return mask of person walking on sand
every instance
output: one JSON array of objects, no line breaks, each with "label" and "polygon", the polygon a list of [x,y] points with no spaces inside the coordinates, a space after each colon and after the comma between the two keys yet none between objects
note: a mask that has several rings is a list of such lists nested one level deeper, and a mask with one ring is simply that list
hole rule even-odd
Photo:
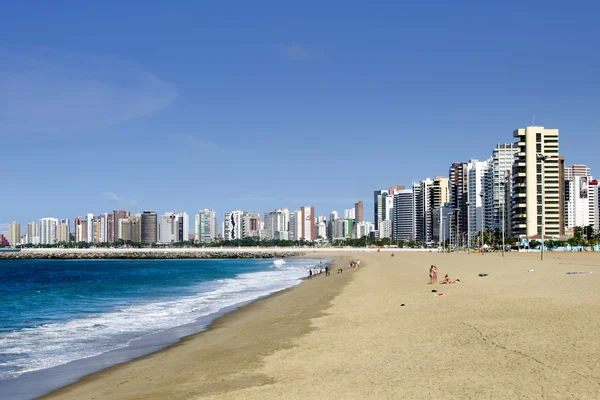
[{"label": "person walking on sand", "polygon": [[438,271],[437,266],[434,265],[433,268],[434,275],[433,279],[433,283],[437,283],[438,279]]},{"label": "person walking on sand", "polygon": [[433,284],[434,282],[434,265],[431,265],[430,267],[429,274],[430,280],[429,284]]}]

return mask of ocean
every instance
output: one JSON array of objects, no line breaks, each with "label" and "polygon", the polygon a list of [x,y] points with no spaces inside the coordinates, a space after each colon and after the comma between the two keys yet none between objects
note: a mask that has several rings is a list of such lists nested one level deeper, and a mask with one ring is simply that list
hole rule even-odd
[{"label": "ocean", "polygon": [[[83,371],[87,374],[110,365],[131,359],[174,343],[183,336],[203,330],[215,318],[242,305],[298,284],[308,273],[308,269],[319,265],[320,260],[308,259],[246,259],[242,260],[20,260],[0,262],[0,393],[11,393],[11,397],[22,398],[43,394],[58,385],[70,383],[80,378]],[[28,386],[28,375],[35,376],[37,393],[22,394],[18,389]],[[52,369],[61,370],[60,378]]]}]

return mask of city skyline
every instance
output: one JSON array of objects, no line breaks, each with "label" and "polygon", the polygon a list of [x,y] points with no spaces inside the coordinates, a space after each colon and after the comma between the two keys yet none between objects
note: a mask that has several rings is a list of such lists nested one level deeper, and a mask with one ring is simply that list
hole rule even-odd
[{"label": "city skyline", "polygon": [[[520,208],[533,208],[541,202],[535,200],[535,188],[527,184],[527,201],[521,201],[505,210],[504,197],[519,198],[527,175],[534,179],[536,157],[542,154],[549,159],[544,164],[556,164],[554,170],[537,164],[537,174],[544,171],[544,183],[547,179],[545,199],[551,201],[546,224],[551,224],[548,234],[552,236],[564,235],[565,230],[589,221],[597,230],[600,219],[597,187],[589,166],[578,163],[565,163],[565,157],[559,154],[559,130],[536,125],[513,130],[514,143],[497,143],[487,160],[472,159],[462,162],[452,162],[448,176],[437,176],[414,182],[409,190],[413,207],[413,218],[419,213],[420,222],[413,221],[412,234],[396,234],[392,222],[399,218],[405,222],[406,216],[397,216],[396,193],[407,192],[405,185],[394,185],[388,190],[375,190],[373,223],[367,221],[376,237],[410,237],[427,243],[440,236],[434,226],[441,229],[439,218],[444,215],[451,219],[455,208],[465,215],[464,203],[469,204],[466,221],[458,222],[455,228],[446,227],[449,236],[455,236],[454,243],[458,244],[458,227],[474,233],[482,229],[501,229],[500,222],[503,213],[514,214],[507,219],[506,233],[510,236],[533,236],[540,231],[539,220],[537,229],[528,221],[519,221]],[[365,230],[366,226],[359,227],[350,225],[344,228],[329,225],[330,221],[325,216],[353,220],[354,225],[363,221],[362,210],[365,201],[359,199],[341,213],[336,210],[326,213],[320,211],[318,221],[314,207],[310,207],[305,221],[304,205],[292,213],[285,207],[268,212],[238,211],[224,212],[220,232],[217,215],[213,209],[200,210],[200,214],[211,211],[215,228],[210,236],[215,239],[217,234],[228,240],[255,236],[295,240],[302,237],[312,241],[323,234],[314,233],[322,229],[329,239],[343,238],[331,232],[343,231],[352,236]],[[88,237],[96,236],[86,241],[115,242],[121,229],[119,219],[129,219],[130,211],[114,210],[109,213],[94,214],[68,219],[49,217],[39,219],[40,236],[37,243],[46,244],[52,243],[73,233],[76,238],[81,237],[79,224],[86,224]],[[142,217],[151,212],[156,220],[152,241],[164,243],[184,241],[199,230],[198,220],[190,226],[188,213],[146,211],[135,216]],[[464,200],[457,200],[456,183],[455,168],[462,165],[463,183],[470,188]],[[13,243],[24,223],[11,222],[8,231],[0,230]],[[287,226],[283,229],[268,227],[270,214],[283,212],[287,214],[275,224]],[[503,183],[507,175],[511,176],[510,193],[505,193],[506,188]],[[574,200],[576,194],[585,190],[585,203]],[[176,227],[165,221],[173,221],[178,216],[183,217]],[[43,229],[47,221],[53,222],[51,227]],[[27,222],[27,234],[32,230]],[[165,237],[168,225],[170,233]],[[439,207],[445,208],[440,215]],[[585,183],[577,178],[584,177]],[[538,185],[537,193],[539,198],[540,190]],[[76,221],[72,227],[69,221]],[[439,220],[434,221],[434,213]],[[245,233],[240,236],[241,228]],[[144,235],[140,231],[140,240]]]}]

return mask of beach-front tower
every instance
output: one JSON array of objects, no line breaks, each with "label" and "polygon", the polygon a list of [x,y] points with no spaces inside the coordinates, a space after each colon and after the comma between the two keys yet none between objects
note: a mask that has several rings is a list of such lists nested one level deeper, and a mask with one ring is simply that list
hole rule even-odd
[{"label": "beach-front tower", "polygon": [[302,206],[300,210],[301,216],[301,221],[300,225],[301,227],[300,234],[300,238],[309,241],[315,241],[315,228],[314,207],[310,206]]},{"label": "beach-front tower", "polygon": [[530,237],[542,234],[542,223],[544,228],[544,234],[548,236],[559,236],[561,229],[562,221],[559,203],[561,185],[559,183],[559,129],[549,129],[539,126],[530,126],[514,130],[513,135],[519,148],[514,160],[512,177],[513,181],[512,212],[512,235],[518,237]]}]

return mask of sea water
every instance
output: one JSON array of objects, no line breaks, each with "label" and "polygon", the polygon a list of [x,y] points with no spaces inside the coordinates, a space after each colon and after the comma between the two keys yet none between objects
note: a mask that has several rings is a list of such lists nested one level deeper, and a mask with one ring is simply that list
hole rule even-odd
[{"label": "sea water", "polygon": [[143,337],[196,322],[201,319],[207,323],[221,312],[237,305],[244,304],[300,283],[310,268],[319,266],[321,260],[299,259],[251,259],[247,260],[20,260],[0,262],[0,388],[9,381],[18,379],[22,375],[101,355],[127,346]]}]

